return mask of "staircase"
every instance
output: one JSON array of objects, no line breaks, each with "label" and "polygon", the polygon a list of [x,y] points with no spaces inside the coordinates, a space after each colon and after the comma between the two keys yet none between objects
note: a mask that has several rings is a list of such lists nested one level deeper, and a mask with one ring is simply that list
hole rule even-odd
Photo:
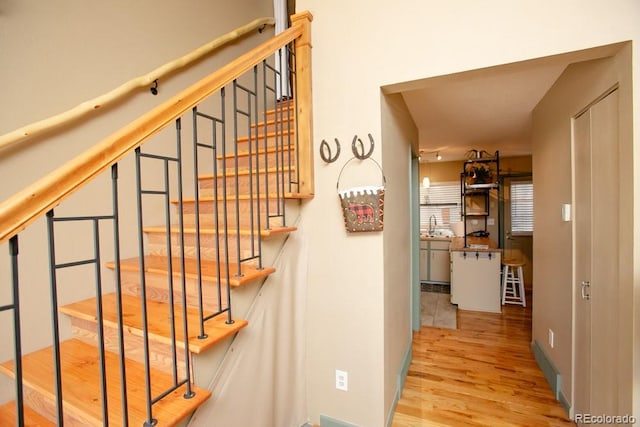
[{"label": "staircase", "polygon": [[[217,367],[237,334],[252,326],[242,319],[264,280],[275,271],[269,265],[281,250],[287,235],[295,230],[288,217],[302,199],[313,197],[310,13],[306,12],[291,16],[292,26],[189,87],[0,204],[0,245],[8,245],[9,262],[0,263],[2,358],[0,365],[0,426],[94,425],[144,426],[184,424],[192,413],[212,396],[204,387]],[[291,83],[294,101],[276,102],[276,80]],[[274,54],[290,54],[291,66],[282,74],[274,67]],[[38,319],[22,317],[23,307],[40,307]],[[39,305],[20,297],[26,291]],[[85,202],[89,190],[94,204]],[[70,212],[83,212],[77,216],[65,216]],[[51,331],[49,338],[39,330]]]},{"label": "staircase", "polygon": [[[226,343],[244,328],[250,326],[245,320],[230,316],[232,289],[262,282],[276,270],[262,264],[264,257],[256,255],[262,242],[296,231],[285,223],[285,200],[299,200],[312,196],[289,191],[289,178],[296,170],[293,118],[294,102],[286,102],[265,114],[266,121],[252,125],[252,129],[265,144],[257,150],[250,146],[256,138],[238,138],[234,154],[217,154],[218,172],[198,175],[197,197],[170,200],[177,218],[182,218],[174,224],[143,227],[146,243],[144,256],[105,263],[121,278],[121,285],[112,292],[60,306],[58,311],[70,319],[73,334],[72,338],[23,356],[21,366],[24,391],[24,425],[54,425],[59,412],[63,414],[65,425],[93,426],[112,425],[175,425],[184,420],[210,397],[210,391],[197,386],[198,380],[191,377],[194,359],[222,343]],[[16,418],[14,401],[0,407],[0,425],[13,425]],[[14,378],[16,370],[15,361],[0,363],[0,372]],[[56,384],[54,373],[55,360],[60,364],[60,384]],[[61,402],[56,399],[57,387],[61,387]]]}]

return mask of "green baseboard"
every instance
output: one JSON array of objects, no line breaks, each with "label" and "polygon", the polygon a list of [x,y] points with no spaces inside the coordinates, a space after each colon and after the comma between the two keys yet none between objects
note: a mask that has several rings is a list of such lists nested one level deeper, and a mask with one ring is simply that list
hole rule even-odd
[{"label": "green baseboard", "polygon": [[393,417],[399,400],[400,400],[402,392],[408,373],[412,358],[412,341],[410,339],[398,373],[397,380],[397,387],[395,396],[389,412],[387,418],[386,426],[390,427],[393,421]]},{"label": "green baseboard", "polygon": [[537,341],[533,341],[531,345],[531,349],[538,365],[542,371],[554,394],[556,400],[560,400],[561,391],[561,382],[562,378],[560,374]]},{"label": "green baseboard", "polygon": [[320,415],[320,426],[323,427],[358,427],[356,425],[339,420],[324,415]]},{"label": "green baseboard", "polygon": [[558,399],[563,407],[568,417],[569,415],[570,417],[571,406],[570,404],[562,392],[561,390],[559,393],[559,399]]}]

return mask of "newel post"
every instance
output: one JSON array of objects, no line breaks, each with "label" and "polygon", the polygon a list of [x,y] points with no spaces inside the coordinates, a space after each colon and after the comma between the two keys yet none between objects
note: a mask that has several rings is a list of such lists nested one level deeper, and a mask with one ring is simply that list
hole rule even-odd
[{"label": "newel post", "polygon": [[300,179],[299,192],[303,194],[314,194],[313,127],[312,94],[311,39],[311,22],[313,17],[310,12],[306,11],[291,16],[291,26],[301,26],[303,30],[301,36],[295,40],[296,61],[295,61],[297,84],[297,89],[295,94],[297,107],[296,113],[299,154]]}]

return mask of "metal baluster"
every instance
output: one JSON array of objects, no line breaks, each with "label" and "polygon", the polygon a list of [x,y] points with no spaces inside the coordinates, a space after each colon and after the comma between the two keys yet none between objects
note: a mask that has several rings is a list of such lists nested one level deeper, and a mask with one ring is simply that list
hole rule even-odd
[{"label": "metal baluster", "polygon": [[[230,324],[234,323],[231,312],[231,289],[230,285],[231,277],[230,264],[229,266],[230,258],[228,240],[228,222],[227,187],[226,147],[226,103],[225,90],[223,87],[221,91],[222,109],[222,127],[221,131],[222,139],[223,176],[223,223],[225,239],[224,238],[225,256],[225,269],[226,281],[227,303],[227,319],[226,323]],[[220,262],[218,262],[218,291],[220,295],[221,290],[220,271],[219,273]],[[218,238],[220,237],[216,231]],[[216,210],[217,208],[217,201],[216,203]]]},{"label": "metal baluster", "polygon": [[56,271],[54,229],[53,223],[54,211],[51,210],[46,213],[47,219],[47,225],[49,249],[49,262],[51,297],[52,332],[53,340],[53,356],[54,376],[56,403],[56,414],[58,426],[62,427],[64,425],[61,375],[60,350],[59,323],[58,316],[57,281]]},{"label": "metal baluster", "polygon": [[[214,194],[213,198],[214,200],[214,223],[216,239],[215,238],[216,252],[216,260],[218,268],[216,269],[217,295],[218,310],[222,310],[222,298],[221,269],[220,240],[220,219],[218,185],[218,166],[217,157],[218,149],[217,126],[217,122],[213,122],[212,137],[213,150],[212,155],[213,164],[214,186],[213,184]],[[226,152],[224,148],[225,122],[225,88],[221,88],[221,105],[223,145],[223,159]],[[223,198],[226,191],[226,174],[223,167]],[[227,323],[232,321],[229,307]],[[226,216],[223,220],[226,229]],[[227,291],[229,288],[228,279],[227,281]],[[224,252],[228,251],[228,245]],[[227,278],[229,277],[227,267]]]},{"label": "metal baluster", "polygon": [[4,307],[0,307],[0,311],[7,309],[13,309],[14,335],[14,349],[16,393],[16,426],[24,426],[24,405],[23,384],[22,361],[21,334],[20,314],[18,257],[19,253],[18,242],[18,235],[11,237],[9,244],[9,251],[11,258],[12,296],[12,305]]},{"label": "metal baluster", "polygon": [[[247,117],[248,119],[246,128],[248,133],[249,167],[249,205],[250,227],[250,240],[251,258],[255,257],[255,239],[254,216],[255,212],[254,203],[253,174],[254,174],[253,163],[253,132],[251,127],[252,121],[252,105],[254,104],[252,101],[252,94],[254,97],[257,86],[257,66],[254,66],[254,87],[253,91],[247,90]],[[255,133],[255,139],[258,139],[257,127]],[[259,174],[258,168],[256,169],[255,174]],[[257,109],[257,100],[255,103]],[[240,238],[238,232],[238,240]]]},{"label": "metal baluster", "polygon": [[[192,109],[193,146],[193,153],[194,173],[193,177],[194,181],[194,192],[195,234],[196,256],[197,291],[200,332],[198,336],[199,339],[205,339],[207,336],[204,326],[204,312],[203,301],[202,278],[202,263],[201,254],[200,231],[200,208],[199,185],[198,176],[199,178],[198,139],[198,108],[197,106]],[[179,215],[181,222],[183,214],[181,211]],[[214,185],[216,182],[216,178],[214,173]]]},{"label": "metal baluster", "polygon": [[146,286],[144,248],[143,219],[142,214],[142,195],[141,172],[141,152],[140,147],[135,149],[136,161],[136,182],[138,226],[138,244],[139,256],[141,296],[141,309],[143,333],[142,342],[143,340],[143,351],[145,374],[145,397],[147,404],[147,419],[144,424],[145,427],[151,427],[157,425],[157,420],[153,418],[152,409],[151,381],[150,376],[150,367],[149,344],[146,295]]},{"label": "metal baluster", "polygon": [[100,250],[99,227],[99,218],[93,218],[94,250],[94,259],[95,263],[94,267],[96,284],[96,307],[97,329],[97,341],[99,353],[100,379],[100,385],[102,396],[102,408],[103,424],[105,427],[109,425],[108,398],[106,380],[105,346],[104,341],[104,327],[102,298],[102,286],[100,266]]},{"label": "metal baluster", "polygon": [[123,426],[128,426],[128,400],[126,382],[126,371],[125,356],[124,333],[123,317],[122,296],[122,284],[120,260],[121,260],[120,251],[119,209],[118,180],[118,165],[117,163],[112,166],[112,190],[113,228],[115,273],[116,289],[115,289],[117,301],[116,305],[117,315],[118,335],[120,376],[121,390],[121,403],[123,420]]},{"label": "metal baluster", "polygon": [[[255,142],[256,164],[256,217],[257,237],[255,235],[252,230],[252,249],[254,246],[254,239],[257,238],[258,269],[263,269],[262,256],[262,244],[261,203],[260,172],[259,137],[259,132],[258,119],[259,115],[258,110],[259,99],[258,82],[258,68],[257,64],[254,68],[254,92],[255,98],[253,115],[255,124]],[[266,125],[262,136],[266,140],[268,137]],[[265,179],[268,175],[268,171],[265,167]],[[263,110],[265,107],[263,102],[263,104]],[[266,97],[264,101],[266,104]]]},{"label": "metal baluster", "polygon": [[164,189],[160,192],[164,196],[165,224],[165,233],[167,252],[167,273],[168,301],[170,336],[170,343],[173,367],[172,372],[174,385],[178,384],[177,357],[177,352],[175,328],[175,312],[173,286],[173,255],[171,233],[170,198],[169,189],[170,185],[169,174],[169,159],[163,158]]},{"label": "metal baluster", "polygon": [[[238,122],[237,113],[238,109],[237,90],[237,80],[234,80],[233,85],[234,90],[233,95],[234,115],[233,119],[234,125],[233,133],[234,157],[234,169],[235,191],[235,215],[236,237],[236,254],[237,268],[236,277],[242,277],[241,266],[240,235],[239,236],[240,224],[240,209],[238,189],[238,173],[239,169],[238,152]],[[227,233],[226,238],[227,240],[229,238]]]},{"label": "metal baluster", "polygon": [[[181,118],[176,119],[176,131],[177,135],[176,140],[177,181],[179,222],[180,248],[181,275],[182,295],[182,314],[184,344],[185,372],[186,390],[183,397],[187,399],[192,398],[196,394],[192,391],[191,384],[191,376],[189,346],[188,318],[186,296],[186,273],[184,241],[183,199],[182,164]],[[172,315],[172,334],[175,334],[173,318]],[[175,348],[175,335],[172,337]],[[170,189],[167,186],[167,195]]]}]

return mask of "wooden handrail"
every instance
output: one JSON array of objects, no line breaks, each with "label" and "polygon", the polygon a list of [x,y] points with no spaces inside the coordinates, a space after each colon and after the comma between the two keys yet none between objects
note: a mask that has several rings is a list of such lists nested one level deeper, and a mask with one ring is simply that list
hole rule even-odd
[{"label": "wooden handrail", "polygon": [[240,38],[250,32],[268,25],[272,27],[275,23],[274,19],[265,17],[257,19],[249,23],[223,35],[179,58],[163,65],[144,75],[135,78],[102,95],[82,103],[69,110],[25,126],[0,136],[0,150],[52,129],[58,126],[72,122],[87,114],[102,108],[141,87],[149,88],[153,82],[205,56],[224,45]]},{"label": "wooden handrail", "polygon": [[[287,44],[299,38],[307,31],[312,17],[308,11],[292,16],[292,27],[239,57],[163,103],[138,119],[103,140],[95,146],[16,194],[0,204],[0,243],[5,242],[119,160],[139,146],[147,139],[168,125],[209,96],[243,74]],[[304,64],[311,64],[307,59]]]}]

